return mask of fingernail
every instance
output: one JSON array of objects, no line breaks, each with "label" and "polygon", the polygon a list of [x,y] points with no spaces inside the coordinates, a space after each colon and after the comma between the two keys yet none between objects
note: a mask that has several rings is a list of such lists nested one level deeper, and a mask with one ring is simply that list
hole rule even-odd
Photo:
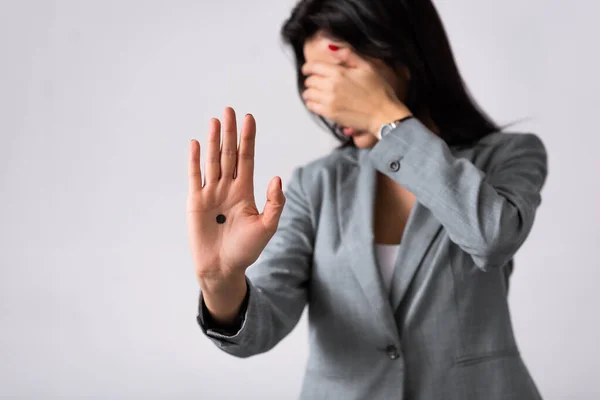
[{"label": "fingernail", "polygon": [[282,181],[280,177],[279,182],[280,188],[282,191]]},{"label": "fingernail", "polygon": [[331,51],[337,51],[341,48],[335,45],[331,44],[329,45],[328,46]]}]

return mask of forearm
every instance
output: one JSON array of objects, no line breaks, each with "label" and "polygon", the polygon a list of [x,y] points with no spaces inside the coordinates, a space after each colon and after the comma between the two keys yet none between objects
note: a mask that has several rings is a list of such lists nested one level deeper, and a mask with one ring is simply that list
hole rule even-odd
[{"label": "forearm", "polygon": [[414,194],[419,202],[431,211],[433,215],[445,228],[452,241],[472,256],[479,267],[500,266],[511,258],[527,236],[532,226],[536,208],[540,202],[540,190],[544,182],[546,173],[546,157],[542,143],[534,135],[519,135],[497,153],[488,174],[479,169],[470,160],[455,157],[444,141],[432,133],[418,121],[410,119],[381,140],[371,153],[371,158],[377,169],[389,176]]},{"label": "forearm", "polygon": [[289,288],[282,290],[273,287],[265,280],[255,275],[254,279],[264,288],[254,286],[249,276],[246,280],[247,284],[247,294],[238,315],[234,316],[234,322],[226,321],[227,325],[218,324],[208,310],[201,294],[197,320],[204,332],[221,350],[238,357],[248,357],[268,351],[289,333],[299,320],[306,301],[306,297],[303,289]]}]

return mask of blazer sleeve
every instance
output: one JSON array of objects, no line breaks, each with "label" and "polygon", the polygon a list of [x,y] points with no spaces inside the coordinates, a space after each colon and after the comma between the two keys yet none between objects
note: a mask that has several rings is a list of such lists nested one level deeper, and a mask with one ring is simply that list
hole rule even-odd
[{"label": "blazer sleeve", "polygon": [[487,175],[467,159],[455,157],[446,143],[434,134],[417,119],[413,118],[402,123],[379,141],[368,155],[376,169],[402,185],[414,194],[420,204],[424,205],[443,226],[454,243],[471,256],[477,266],[483,270],[504,265],[511,260],[528,235],[533,225],[536,210],[541,201],[540,192],[547,177],[547,155],[544,145],[536,135],[530,134],[507,135],[494,144]]},{"label": "blazer sleeve", "polygon": [[302,187],[302,168],[296,168],[285,191],[286,201],[277,230],[257,261],[245,272],[248,291],[246,303],[242,309],[243,316],[239,319],[240,329],[221,329],[211,326],[210,319],[204,306],[201,291],[197,320],[203,332],[222,350],[237,357],[248,357],[268,351],[281,341],[297,325],[307,301],[307,288],[312,262],[315,226],[307,198]]}]

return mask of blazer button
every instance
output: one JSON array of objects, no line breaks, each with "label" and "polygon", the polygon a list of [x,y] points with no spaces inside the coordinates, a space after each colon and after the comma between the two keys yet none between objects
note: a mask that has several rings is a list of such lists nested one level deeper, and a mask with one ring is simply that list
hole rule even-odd
[{"label": "blazer button", "polygon": [[400,356],[398,349],[394,346],[393,345],[389,345],[386,349],[388,355],[390,359],[394,360],[399,358]]},{"label": "blazer button", "polygon": [[389,165],[389,169],[394,172],[395,172],[399,171],[400,167],[400,162],[398,161],[391,161]]}]

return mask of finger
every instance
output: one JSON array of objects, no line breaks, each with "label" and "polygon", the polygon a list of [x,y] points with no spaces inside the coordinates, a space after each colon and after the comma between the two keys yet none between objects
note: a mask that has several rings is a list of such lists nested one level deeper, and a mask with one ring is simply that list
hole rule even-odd
[{"label": "finger", "polygon": [[198,141],[192,139],[190,144],[189,157],[188,174],[189,180],[189,184],[188,189],[189,193],[193,193],[198,191],[202,189],[202,179],[200,165],[200,145]]},{"label": "finger", "polygon": [[314,102],[323,102],[325,99],[325,92],[314,88],[309,88],[311,89],[307,89],[302,92],[302,97],[305,102],[311,101]]},{"label": "finger", "polygon": [[312,112],[327,119],[331,119],[332,117],[327,111],[327,109],[320,103],[312,101],[308,101],[305,103],[307,108]]},{"label": "finger", "polygon": [[244,119],[241,134],[238,154],[237,158],[236,179],[241,179],[241,181],[251,183],[253,186],[254,163],[256,128],[256,122],[254,118],[251,114],[247,114]]},{"label": "finger", "polygon": [[277,228],[286,199],[283,193],[281,178],[275,177],[270,181],[267,191],[267,200],[261,218],[265,227],[269,233],[274,234]]},{"label": "finger", "polygon": [[224,112],[223,121],[223,141],[221,151],[221,179],[233,179],[237,155],[237,129],[236,116],[235,112],[231,107],[227,107]]},{"label": "finger", "polygon": [[305,87],[307,88],[311,88],[323,90],[329,89],[331,86],[331,80],[328,79],[318,75],[312,75],[305,79]]},{"label": "finger", "polygon": [[329,63],[319,62],[311,62],[303,65],[302,70],[303,75],[307,76],[312,75],[318,75],[324,77],[332,77],[340,74],[344,71],[342,66]]},{"label": "finger", "polygon": [[220,174],[220,135],[221,125],[219,119],[213,118],[210,122],[209,132],[207,142],[207,154],[205,164],[205,184],[208,185],[218,182]]}]

